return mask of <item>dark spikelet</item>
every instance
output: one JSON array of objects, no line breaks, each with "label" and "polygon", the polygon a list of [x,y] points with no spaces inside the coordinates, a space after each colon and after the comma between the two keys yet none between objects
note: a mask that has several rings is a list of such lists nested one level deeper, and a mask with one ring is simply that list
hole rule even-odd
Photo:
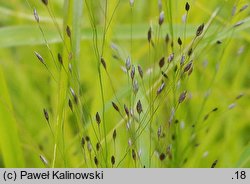
[{"label": "dark spikelet", "polygon": [[215,42],[219,45],[222,44],[222,41],[218,40]]},{"label": "dark spikelet", "polygon": [[182,41],[180,37],[178,39],[178,43],[181,47],[182,44]]},{"label": "dark spikelet", "polygon": [[243,6],[239,11],[240,12],[241,12],[247,9],[249,5],[247,4]]},{"label": "dark spikelet", "polygon": [[69,26],[67,24],[66,28],[66,32],[68,37],[71,38],[71,30]]},{"label": "dark spikelet", "polygon": [[85,145],[85,139],[86,138],[82,137],[81,142],[82,147],[86,146]]},{"label": "dark spikelet", "polygon": [[217,107],[213,109],[212,112],[215,112],[219,109]]},{"label": "dark spikelet", "polygon": [[174,59],[174,53],[171,53],[168,58],[168,62],[171,63]]},{"label": "dark spikelet", "polygon": [[34,9],[33,12],[35,19],[37,22],[38,24],[39,22],[39,17],[36,9]]},{"label": "dark spikelet", "polygon": [[192,73],[193,71],[193,67],[192,65],[189,71],[188,72],[189,77]]},{"label": "dark spikelet", "polygon": [[74,99],[75,104],[78,104],[78,98],[76,94],[72,88],[70,86],[70,91]]},{"label": "dark spikelet", "polygon": [[134,80],[135,74],[135,68],[133,64],[132,67],[130,75],[131,79]]},{"label": "dark spikelet", "polygon": [[134,80],[133,83],[133,90],[134,94],[138,94],[137,93],[139,89],[139,86],[137,80]]},{"label": "dark spikelet", "polygon": [[242,25],[243,23],[244,25],[244,21],[240,21],[236,23],[236,25],[235,23],[233,27],[238,27]]},{"label": "dark spikelet", "polygon": [[212,165],[211,168],[215,168],[218,162],[218,160],[215,160]]},{"label": "dark spikelet", "polygon": [[167,46],[170,40],[169,34],[166,34],[165,41],[165,42]]},{"label": "dark spikelet", "polygon": [[69,98],[68,105],[70,108],[73,113],[73,105],[71,100]]},{"label": "dark spikelet", "polygon": [[184,101],[186,97],[187,91],[184,91],[184,93],[183,91],[179,97],[179,104],[183,102]]},{"label": "dark spikelet", "polygon": [[96,150],[99,151],[101,147],[100,143],[98,141],[96,145]]},{"label": "dark spikelet", "polygon": [[44,116],[47,122],[49,123],[49,115],[47,110],[45,109],[43,109]]},{"label": "dark spikelet", "polygon": [[150,27],[148,31],[148,42],[151,42],[152,36],[152,28]]},{"label": "dark spikelet", "polygon": [[190,58],[191,54],[192,56],[193,50],[191,47],[188,51],[188,55]]},{"label": "dark spikelet", "polygon": [[99,113],[97,111],[95,118],[96,116],[96,121],[98,125],[99,126],[101,122],[101,119]]},{"label": "dark spikelet", "polygon": [[104,58],[101,57],[101,63],[106,71],[107,68],[106,63],[104,59]]},{"label": "dark spikelet", "polygon": [[114,109],[118,112],[120,112],[119,107],[113,102],[112,101],[112,105]]},{"label": "dark spikelet", "polygon": [[204,28],[204,24],[205,23],[201,24],[198,28],[196,32],[196,37],[200,36],[203,32]]},{"label": "dark spikelet", "polygon": [[129,71],[131,67],[131,61],[130,57],[127,57],[126,62],[125,61],[127,71]]},{"label": "dark spikelet", "polygon": [[116,140],[117,134],[116,129],[114,129],[113,134],[112,136],[114,141]]},{"label": "dark spikelet", "polygon": [[88,143],[90,141],[90,137],[88,136],[86,136],[85,139]]},{"label": "dark spikelet", "polygon": [[48,4],[48,0],[42,0],[43,4],[47,6]]},{"label": "dark spikelet", "polygon": [[245,95],[243,93],[239,94],[236,98],[236,100],[237,100],[243,97]]},{"label": "dark spikelet", "polygon": [[45,166],[48,166],[48,162],[46,158],[42,155],[39,156],[39,157],[41,161],[42,161]]},{"label": "dark spikelet", "polygon": [[166,157],[167,156],[163,153],[162,152],[159,156],[159,158],[162,162]]},{"label": "dark spikelet", "polygon": [[193,64],[193,62],[191,61],[185,66],[184,71],[184,72],[188,72],[192,66]]},{"label": "dark spikelet", "polygon": [[139,64],[138,67],[138,71],[141,78],[143,78],[143,71],[141,66]]},{"label": "dark spikelet", "polygon": [[160,13],[158,22],[160,26],[163,24],[165,15],[164,16],[164,11],[160,11],[162,12]]},{"label": "dark spikelet", "polygon": [[99,162],[96,156],[94,158],[95,165],[98,166]]},{"label": "dark spikelet", "polygon": [[142,105],[140,99],[137,103],[136,107],[138,115],[139,114],[140,115],[141,114],[143,110],[142,109]]},{"label": "dark spikelet", "polygon": [[129,117],[130,115],[128,107],[124,104],[124,110],[127,116]]},{"label": "dark spikelet", "polygon": [[189,11],[190,7],[189,3],[187,2],[186,1],[185,10],[188,11]]},{"label": "dark spikelet", "polygon": [[57,57],[58,55],[58,60],[61,65],[63,65],[63,61],[62,57],[60,53],[58,53]]},{"label": "dark spikelet", "polygon": [[163,82],[160,87],[159,87],[157,91],[157,95],[158,95],[162,92],[165,87],[165,83]]},{"label": "dark spikelet", "polygon": [[168,77],[166,73],[162,71],[161,73],[164,78],[168,79]]},{"label": "dark spikelet", "polygon": [[111,157],[111,162],[112,166],[115,165],[115,158],[113,154]]},{"label": "dark spikelet", "polygon": [[208,119],[209,115],[209,113],[205,115],[203,119],[203,121],[206,121]]},{"label": "dark spikelet", "polygon": [[41,63],[46,66],[46,64],[43,58],[38,52],[34,52],[36,56]]},{"label": "dark spikelet", "polygon": [[132,157],[135,162],[136,159],[136,153],[134,149],[132,149]]},{"label": "dark spikelet", "polygon": [[159,62],[159,67],[162,68],[165,64],[165,57],[162,57]]}]

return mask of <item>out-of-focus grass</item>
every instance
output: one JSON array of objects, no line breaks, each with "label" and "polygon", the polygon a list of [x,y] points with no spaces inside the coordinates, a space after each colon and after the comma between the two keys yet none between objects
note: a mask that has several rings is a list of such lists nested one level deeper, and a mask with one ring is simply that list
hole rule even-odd
[{"label": "out-of-focus grass", "polygon": [[[218,159],[218,167],[249,167],[249,133],[250,129],[249,98],[250,77],[248,73],[249,63],[250,35],[249,8],[234,17],[230,16],[233,6],[237,4],[237,11],[249,1],[208,1],[201,1],[190,1],[191,8],[189,12],[187,28],[187,42],[193,38],[198,25],[209,20],[215,9],[220,9],[213,22],[197,48],[195,55],[194,70],[191,76],[182,81],[180,90],[188,90],[188,98],[178,109],[175,116],[179,121],[170,135],[166,135],[169,142],[160,142],[157,151],[161,148],[165,150],[170,143],[173,148],[173,161],[167,160],[161,163],[156,153],[152,155],[152,166],[185,167],[210,167],[214,161]],[[55,141],[43,116],[42,108],[47,108],[50,115],[53,130],[57,119],[54,115],[58,113],[58,101],[68,101],[60,97],[57,91],[60,87],[49,75],[46,69],[39,63],[34,55],[34,51],[39,51],[48,65],[55,77],[60,76],[55,68],[43,38],[32,15],[32,11],[25,1],[9,1],[0,3],[0,15],[4,17],[0,22],[0,63],[7,87],[1,84],[0,89],[5,91],[13,106],[13,110],[1,111],[0,123],[5,134],[5,140],[11,140],[13,144],[7,145],[1,142],[0,149],[0,162],[2,167],[42,167],[43,163],[39,159],[39,155],[43,155],[52,167],[54,146]],[[116,44],[123,60],[132,54],[133,64],[140,64],[143,68],[145,73],[151,66],[148,57],[147,31],[151,22],[153,29],[153,35],[157,34],[157,24],[159,13],[156,1],[136,1],[133,10],[133,50],[130,54],[130,12],[129,1],[121,1],[108,32],[104,50],[104,56],[113,85],[117,95],[122,104],[128,101],[131,89],[127,82],[127,77],[120,68],[125,62],[115,60],[112,56],[116,52],[110,48],[111,43]],[[80,99],[85,107],[76,107],[86,121],[84,134],[88,134],[93,140],[93,149],[97,140],[93,131],[89,115],[94,119],[96,112],[102,112],[102,107],[100,89],[92,38],[92,30],[89,20],[88,10],[84,4],[82,17],[78,17],[80,24],[81,35],[77,36],[81,48],[78,65],[75,69],[79,71],[80,86],[82,90]],[[63,145],[54,166],[59,167],[94,167],[94,152],[90,159],[87,151],[84,156],[80,147],[79,136],[75,126],[79,120],[77,115],[71,112],[69,108],[65,108],[60,116],[64,117]],[[116,100],[107,76],[102,69],[103,85],[105,96],[105,120],[107,124],[109,157],[114,154],[112,137],[113,129],[120,122],[121,118],[112,107],[111,102]],[[55,56],[63,49],[62,41],[45,7],[41,2],[33,0],[31,6],[36,8],[41,19],[40,24]],[[185,12],[184,8],[186,1],[172,1],[173,27],[175,37],[173,40],[176,46],[178,36],[182,37],[184,28],[181,18]],[[159,98],[163,103],[154,119],[154,128],[168,122],[171,111],[173,92]],[[116,152],[116,159],[117,163],[122,159],[128,144],[128,135],[124,121],[117,129]],[[101,42],[104,18],[99,3],[104,1],[94,1],[92,8],[98,30],[98,43]],[[50,2],[59,25],[62,27],[64,16],[62,0]],[[141,160],[146,166],[148,161],[148,130],[142,134],[140,145],[142,153]],[[123,163],[119,167],[134,167],[130,151]],[[161,31],[163,38],[169,31],[169,22],[167,19]],[[111,0],[109,6],[108,16],[110,17],[117,1]],[[244,19],[244,24],[235,29],[232,28],[234,24]],[[138,96],[142,98],[146,94],[141,87]],[[84,160],[85,156],[92,161],[86,165]],[[235,99],[241,93],[245,95],[241,99]],[[18,134],[15,129],[10,129],[7,125],[17,127]],[[143,107],[147,106],[147,100],[142,100]],[[164,11],[168,1],[163,1]],[[2,100],[0,107],[6,107]],[[221,40],[222,44],[216,44],[217,40]],[[153,132],[153,137],[156,138],[157,132]],[[215,112],[210,112],[215,108],[219,109]],[[77,87],[78,83],[73,86],[76,91]],[[203,121],[208,113],[209,117]],[[99,154],[100,158],[106,156]],[[104,160],[101,164],[106,165]],[[171,140],[175,136],[175,141]]]}]

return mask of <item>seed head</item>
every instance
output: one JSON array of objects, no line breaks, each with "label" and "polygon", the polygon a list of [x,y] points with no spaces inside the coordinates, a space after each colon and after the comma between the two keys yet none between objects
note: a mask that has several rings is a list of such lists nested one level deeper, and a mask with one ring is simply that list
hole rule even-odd
[{"label": "seed head", "polygon": [[129,71],[131,67],[131,61],[130,57],[127,57],[126,62],[126,67],[127,71]]},{"label": "seed head", "polygon": [[181,47],[182,44],[182,41],[180,37],[178,39],[178,43]]},{"label": "seed head", "polygon": [[58,60],[61,65],[63,65],[63,61],[62,57],[60,53],[58,53]]},{"label": "seed head", "polygon": [[39,17],[36,9],[34,9],[33,12],[35,19],[37,22],[38,24],[39,22]]},{"label": "seed head", "polygon": [[141,78],[143,78],[143,71],[141,66],[139,64],[138,67],[138,71]]},{"label": "seed head", "polygon": [[182,55],[180,63],[181,67],[184,63],[185,61],[185,55]]},{"label": "seed head", "polygon": [[101,57],[101,63],[106,71],[107,68],[106,63],[104,59],[104,58]]},{"label": "seed head", "polygon": [[119,107],[113,102],[112,101],[112,105],[114,109],[118,112],[120,112]]},{"label": "seed head", "polygon": [[247,4],[243,6],[239,11],[240,12],[241,12],[248,8],[249,5]]},{"label": "seed head", "polygon": [[96,150],[99,151],[101,147],[100,143],[98,141],[96,145]]},{"label": "seed head", "polygon": [[189,11],[190,7],[189,3],[187,2],[186,1],[185,10],[188,11]]},{"label": "seed head", "polygon": [[47,6],[48,4],[48,0],[42,0],[43,4]]},{"label": "seed head", "polygon": [[131,79],[134,80],[135,74],[135,68],[133,64],[132,67],[130,75]]},{"label": "seed head", "polygon": [[88,136],[86,136],[85,139],[88,143],[90,141],[90,137]]},{"label": "seed head", "polygon": [[127,116],[129,117],[130,115],[128,107],[124,104],[124,109]]},{"label": "seed head", "polygon": [[165,83],[163,82],[160,87],[159,87],[157,91],[157,95],[158,95],[162,92],[165,87]]},{"label": "seed head", "polygon": [[84,147],[85,143],[85,139],[86,138],[82,137],[81,142],[82,147]]},{"label": "seed head", "polygon": [[173,61],[174,57],[174,53],[171,53],[168,58],[168,62],[171,63]]},{"label": "seed head", "polygon": [[167,46],[170,40],[169,34],[166,34],[165,41],[166,45],[167,43]]},{"label": "seed head", "polygon": [[48,123],[49,123],[49,115],[47,110],[45,109],[43,109],[44,115],[45,118]]},{"label": "seed head", "polygon": [[136,107],[138,115],[139,114],[140,115],[143,110],[142,109],[142,105],[140,99],[137,103]]},{"label": "seed head", "polygon": [[190,58],[191,54],[192,56],[193,50],[191,47],[188,51],[188,55]]},{"label": "seed head", "polygon": [[117,134],[116,129],[114,129],[113,134],[112,136],[114,141],[116,140]]},{"label": "seed head", "polygon": [[48,162],[46,158],[42,155],[39,156],[41,161],[42,161],[45,166],[48,166]]},{"label": "seed head", "polygon": [[188,72],[192,66],[193,64],[192,60],[185,66],[184,71],[184,72]]},{"label": "seed head", "polygon": [[203,32],[204,28],[204,24],[205,23],[201,24],[198,28],[196,32],[196,37],[200,36]]},{"label": "seed head", "polygon": [[74,99],[75,104],[78,104],[78,98],[76,94],[72,88],[70,86],[70,91]]},{"label": "seed head", "polygon": [[101,122],[101,119],[99,113],[97,111],[95,118],[96,116],[96,121],[98,125],[99,126]]},{"label": "seed head", "polygon": [[161,11],[160,15],[159,16],[159,21],[158,22],[160,26],[163,24],[165,15],[164,12],[165,11]]},{"label": "seed head", "polygon": [[71,31],[69,26],[67,24],[66,31],[67,35],[70,39],[71,37]]},{"label": "seed head", "polygon": [[164,78],[168,79],[168,77],[166,73],[162,71],[161,73]]},{"label": "seed head", "polygon": [[186,97],[187,91],[184,91],[184,93],[183,91],[179,97],[179,104],[183,102],[184,101]]},{"label": "seed head", "polygon": [[133,160],[136,160],[136,153],[134,149],[132,149],[132,156]]},{"label": "seed head", "polygon": [[163,153],[161,153],[159,157],[159,158],[162,162],[166,157],[167,156]]},{"label": "seed head", "polygon": [[94,160],[95,164],[97,167],[99,163],[97,157],[95,155]]},{"label": "seed head", "polygon": [[216,164],[217,166],[218,160],[215,160],[212,165],[211,168],[215,168]]},{"label": "seed head", "polygon": [[139,89],[139,86],[137,80],[134,80],[133,83],[133,90],[134,94],[138,94],[137,93]]},{"label": "seed head", "polygon": [[38,52],[34,52],[36,56],[41,63],[46,66],[46,64],[43,58]]},{"label": "seed head", "polygon": [[71,100],[69,98],[68,105],[70,108],[73,113],[73,105]]},{"label": "seed head", "polygon": [[112,154],[111,158],[111,162],[112,166],[115,165],[115,158]]},{"label": "seed head", "polygon": [[159,62],[159,67],[162,68],[164,66],[165,62],[165,57],[162,57]]},{"label": "seed head", "polygon": [[212,112],[215,112],[219,109],[217,107],[213,109]]},{"label": "seed head", "polygon": [[151,42],[152,36],[152,28],[150,27],[148,31],[148,42]]}]

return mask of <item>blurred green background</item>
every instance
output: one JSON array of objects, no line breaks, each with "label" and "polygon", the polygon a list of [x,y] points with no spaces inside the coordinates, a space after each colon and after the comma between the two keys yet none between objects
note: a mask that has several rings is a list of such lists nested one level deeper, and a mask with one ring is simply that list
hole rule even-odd
[{"label": "blurred green background", "polygon": [[[240,11],[243,6],[250,4],[248,0],[198,0],[189,0],[190,7],[186,28],[186,43],[190,43],[194,37],[197,27],[203,23],[207,24],[212,17],[213,21],[194,51],[194,70],[191,76],[180,82],[180,88],[159,99],[163,104],[155,115],[152,132],[153,136],[152,167],[210,167],[214,161],[218,160],[218,167],[250,167],[250,77],[249,73],[250,63],[250,8]],[[55,141],[44,116],[43,109],[47,109],[50,115],[52,130],[54,130],[57,116],[58,92],[58,84],[53,79],[48,71],[37,59],[33,52],[37,51],[42,55],[54,77],[59,80],[60,73],[53,64],[53,59],[47,47],[43,36],[33,15],[33,9],[37,9],[40,19],[40,25],[48,42],[55,59],[58,52],[63,52],[67,43],[63,42],[50,14],[52,12],[62,32],[62,27],[66,12],[63,0],[57,0],[49,1],[50,13],[42,1],[32,0],[10,0],[0,2],[0,151],[0,167],[42,167],[46,166],[38,156],[43,156],[51,167]],[[134,65],[140,64],[144,70],[147,89],[147,70],[152,67],[153,60],[157,60],[165,50],[163,39],[167,33],[171,34],[169,27],[173,26],[175,47],[176,55],[180,55],[176,39],[183,36],[185,25],[182,20],[185,10],[186,1],[180,0],[175,1],[163,0],[163,9],[165,13],[165,21],[158,37],[162,41],[156,46],[155,57],[149,57],[149,46],[147,40],[147,34],[150,24],[153,29],[153,37],[157,40],[159,9],[157,0],[136,0],[132,10],[128,0],[121,0],[117,7],[118,0],[109,0],[107,16],[109,21],[114,11],[114,16],[107,33],[103,51],[103,56],[107,64],[109,76],[102,70],[105,105],[105,120],[109,134],[108,143],[108,158],[115,154],[117,163],[121,161],[127,149],[129,137],[125,122],[117,128],[117,138],[114,149],[111,136],[114,128],[121,119],[120,115],[112,108],[111,101],[116,101],[117,96],[121,104],[130,103],[131,87],[127,76],[120,68],[125,66],[126,57],[130,56]],[[98,45],[101,50],[104,21],[104,0],[88,1],[83,1],[82,16],[78,17],[80,34],[77,38],[80,42],[80,58],[77,64],[77,69],[79,73],[80,99],[83,105],[80,112],[86,121],[84,125],[84,135],[89,135],[95,148],[96,140],[92,125],[98,133],[94,118],[97,111],[102,114],[102,105],[96,58],[93,47],[93,30],[91,26],[90,11],[86,6],[87,2],[95,19],[94,23],[98,30]],[[61,148],[63,153],[58,155],[55,167],[96,167],[93,160],[95,153],[89,155],[86,150],[81,150],[78,130],[75,125],[79,114],[71,112],[69,107],[65,104],[64,119],[64,139]],[[157,142],[157,127],[166,125],[171,114],[171,109],[182,90],[188,90],[188,96],[185,102],[179,106],[175,116],[180,121],[171,131],[166,131],[167,137],[172,137]],[[148,136],[149,132],[146,128],[140,141],[141,163],[136,167],[148,166]],[[159,161],[158,154],[169,146],[173,148],[173,160],[169,158],[162,163]],[[145,99],[147,95],[143,89],[137,73],[140,89],[136,99],[142,99],[143,109],[150,105]],[[118,167],[134,167],[133,159],[129,153]],[[100,167],[105,167],[105,161],[100,161]],[[83,151],[89,162],[85,163]],[[244,23],[239,26],[233,26],[240,22]],[[121,59],[116,59],[113,55],[118,55]],[[165,55],[171,54],[169,48]],[[170,19],[170,8],[172,16],[172,23]],[[210,112],[215,108],[219,109],[215,112]],[[174,133],[177,138],[172,141]],[[203,121],[208,113],[209,117]],[[115,96],[112,87],[116,90]],[[234,9],[236,13],[232,16]],[[99,158],[103,160],[100,153]],[[69,93],[68,98],[72,98]]]}]

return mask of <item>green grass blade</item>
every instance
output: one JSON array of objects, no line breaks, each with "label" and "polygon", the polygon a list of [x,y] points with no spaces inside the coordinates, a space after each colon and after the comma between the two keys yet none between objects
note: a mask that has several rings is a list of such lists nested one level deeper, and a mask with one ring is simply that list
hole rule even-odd
[{"label": "green grass blade", "polygon": [[241,154],[240,158],[235,167],[237,168],[248,167],[249,167],[250,161],[250,147],[247,147],[243,153]]},{"label": "green grass blade", "polygon": [[7,86],[2,69],[0,66],[0,84],[1,88],[0,99],[0,133],[1,137],[0,142],[1,151],[3,156],[4,166],[7,167],[24,167],[24,160],[22,151],[18,134],[18,130],[15,118],[15,115],[13,114],[13,110],[10,97],[8,91]]}]

